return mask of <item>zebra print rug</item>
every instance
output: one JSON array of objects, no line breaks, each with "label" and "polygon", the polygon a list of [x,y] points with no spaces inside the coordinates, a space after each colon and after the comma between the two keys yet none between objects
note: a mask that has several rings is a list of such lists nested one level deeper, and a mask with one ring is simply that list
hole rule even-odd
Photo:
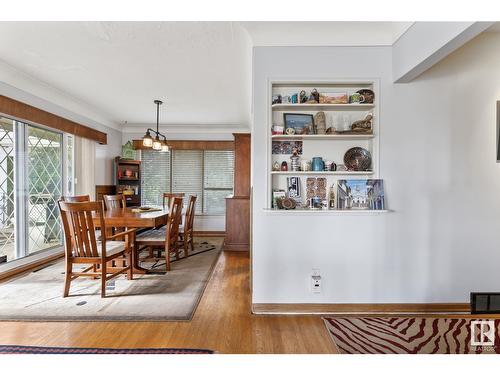
[{"label": "zebra print rug", "polygon": [[[500,319],[491,320],[472,318],[429,318],[407,317],[379,317],[345,318],[324,317],[323,319],[332,339],[340,353],[345,354],[461,354],[500,353]],[[474,337],[470,334],[474,324]]]}]

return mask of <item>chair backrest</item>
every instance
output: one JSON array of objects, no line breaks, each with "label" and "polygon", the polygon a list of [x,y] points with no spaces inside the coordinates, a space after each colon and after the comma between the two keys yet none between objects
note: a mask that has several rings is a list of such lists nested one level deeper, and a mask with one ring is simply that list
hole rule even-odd
[{"label": "chair backrest", "polygon": [[171,200],[169,209],[169,213],[166,228],[166,243],[176,243],[179,235],[179,227],[181,223],[182,219],[182,215],[183,199],[180,197],[176,197]]},{"label": "chair backrest", "polygon": [[[67,257],[99,257],[95,228],[92,215],[96,213],[99,218],[101,231],[105,233],[106,229],[103,214],[103,206],[102,202],[72,202],[58,201],[59,210],[60,210],[65,238],[65,248]],[[105,258],[106,240],[103,236],[102,241],[102,252],[101,256]]]},{"label": "chair backrest", "polygon": [[181,198],[183,199],[185,195],[185,193],[163,193],[163,209],[167,208],[165,207],[170,207],[173,198]]},{"label": "chair backrest", "polygon": [[125,196],[121,194],[116,194],[118,195],[103,195],[103,199],[105,204],[105,208],[108,210],[118,208],[124,208],[126,207],[126,203]]},{"label": "chair backrest", "polygon": [[88,195],[81,195],[79,196],[63,196],[59,199],[62,201],[67,202],[89,202],[90,200],[90,196]]},{"label": "chair backrest", "polygon": [[184,230],[185,232],[193,230],[195,211],[195,206],[197,197],[193,195],[192,194],[189,198],[188,205],[187,209],[186,209],[184,225]]}]

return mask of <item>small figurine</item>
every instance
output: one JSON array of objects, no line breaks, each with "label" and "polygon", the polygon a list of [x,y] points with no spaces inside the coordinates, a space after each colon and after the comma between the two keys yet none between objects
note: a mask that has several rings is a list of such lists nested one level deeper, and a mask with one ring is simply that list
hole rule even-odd
[{"label": "small figurine", "polygon": [[359,132],[370,133],[372,132],[372,122],[373,116],[370,112],[365,118],[366,119],[355,121],[351,126],[351,130],[355,132]]},{"label": "small figurine", "polygon": [[301,90],[299,95],[300,97],[300,103],[306,103],[308,99],[307,95],[305,90]]},{"label": "small figurine", "polygon": [[311,91],[311,93],[308,100],[307,99],[307,104],[314,104],[319,103],[319,94],[316,88]]},{"label": "small figurine", "polygon": [[280,165],[278,161],[275,161],[273,164],[272,170],[275,171],[280,171]]},{"label": "small figurine", "polygon": [[283,161],[281,164],[281,171],[288,171],[288,165],[286,161]]}]

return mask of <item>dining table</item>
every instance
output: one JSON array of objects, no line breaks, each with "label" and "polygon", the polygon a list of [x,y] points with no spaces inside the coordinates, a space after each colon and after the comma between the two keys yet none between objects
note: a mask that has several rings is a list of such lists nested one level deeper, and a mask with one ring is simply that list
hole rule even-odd
[{"label": "dining table", "polygon": [[[158,227],[166,224],[168,216],[168,209],[163,209],[152,211],[138,211],[128,207],[126,208],[119,208],[109,209],[103,212],[103,216],[107,234],[108,235],[113,228],[141,229]],[[150,271],[144,268],[139,265],[139,256],[138,249],[135,248],[135,236],[132,245],[133,247],[132,252],[133,272],[138,274],[151,273]],[[95,227],[100,227],[101,225],[99,214],[95,213],[93,215],[93,222]]]}]

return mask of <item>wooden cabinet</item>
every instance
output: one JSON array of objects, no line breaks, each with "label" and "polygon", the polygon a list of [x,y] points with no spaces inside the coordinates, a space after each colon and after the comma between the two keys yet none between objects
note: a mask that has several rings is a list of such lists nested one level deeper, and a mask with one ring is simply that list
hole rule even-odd
[{"label": "wooden cabinet", "polygon": [[122,194],[125,196],[127,207],[134,206],[141,206],[141,176],[140,167],[141,161],[135,160],[123,159],[118,156],[115,160],[114,176],[117,194]]},{"label": "wooden cabinet", "polygon": [[250,190],[251,186],[250,177],[251,145],[251,139],[250,134],[234,134],[235,141],[234,142],[235,161],[234,176],[234,195],[226,198],[226,234],[224,244],[224,250],[249,251],[250,235]]}]

